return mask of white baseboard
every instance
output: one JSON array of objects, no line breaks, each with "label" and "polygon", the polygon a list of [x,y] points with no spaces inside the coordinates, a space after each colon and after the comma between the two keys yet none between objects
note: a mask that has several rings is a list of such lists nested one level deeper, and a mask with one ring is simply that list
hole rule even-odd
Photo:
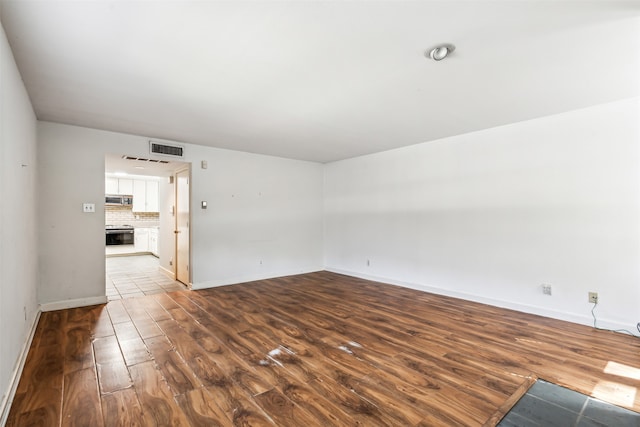
[{"label": "white baseboard", "polygon": [[[368,280],[380,282],[440,295],[452,297],[522,312],[593,327],[593,319],[589,313],[585,315],[554,310],[541,307],[528,305],[495,299],[467,293],[454,291],[436,287],[420,284],[400,281],[384,277],[379,277],[356,272],[326,267],[325,270],[336,273]],[[616,331],[626,330],[632,332],[636,331],[636,325],[630,326],[626,324],[605,319],[598,319],[598,328]]]},{"label": "white baseboard", "polygon": [[87,306],[103,304],[107,304],[108,300],[106,296],[100,296],[96,297],[93,297],[77,299],[60,301],[40,304],[40,310],[43,312],[53,311],[57,310]]},{"label": "white baseboard", "polygon": [[8,418],[9,414],[21,376],[23,371],[27,356],[31,346],[39,320],[41,313],[39,309],[35,315],[28,337],[23,346],[15,368],[12,374],[9,385],[9,389],[0,405],[0,426],[5,426]]},{"label": "white baseboard", "polygon": [[324,270],[323,268],[319,267],[309,267],[311,268],[289,271],[284,271],[247,275],[241,275],[228,278],[197,283],[192,283],[192,289],[195,290],[230,285],[235,284],[269,279],[288,276],[316,272]]}]

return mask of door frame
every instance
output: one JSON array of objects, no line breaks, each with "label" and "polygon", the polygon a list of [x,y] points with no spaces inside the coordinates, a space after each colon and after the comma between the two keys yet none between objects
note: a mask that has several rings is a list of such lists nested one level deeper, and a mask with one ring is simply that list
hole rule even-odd
[{"label": "door frame", "polygon": [[[174,276],[176,281],[179,281],[185,285],[188,289],[192,288],[192,227],[192,199],[191,195],[192,181],[191,165],[190,163],[183,167],[173,172],[174,180],[174,208],[174,249],[173,253],[175,262],[174,263]],[[187,173],[188,185],[188,190],[187,194],[189,210],[188,215],[188,254],[187,258],[188,274],[188,284],[178,280],[178,264],[179,260],[178,253],[178,237],[177,233],[178,229],[178,220],[179,216],[178,199],[179,195],[178,184],[178,174],[181,174],[185,172]]]}]

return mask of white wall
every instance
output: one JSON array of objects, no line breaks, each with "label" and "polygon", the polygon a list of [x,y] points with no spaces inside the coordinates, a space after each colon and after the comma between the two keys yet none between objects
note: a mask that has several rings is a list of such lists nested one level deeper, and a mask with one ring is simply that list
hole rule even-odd
[{"label": "white wall", "polygon": [[[197,288],[322,269],[322,165],[318,164],[186,144],[184,161],[193,162],[191,187],[192,197],[192,257],[191,268],[193,287]],[[47,209],[41,209],[40,222],[41,235],[39,249],[41,281],[38,295],[45,308],[85,304],[105,295],[104,224],[104,153],[118,153],[149,157],[148,138],[40,121],[38,139],[41,160],[40,186],[41,202]],[[96,203],[96,214],[83,214],[82,202]],[[209,210],[199,208],[201,199],[209,201]],[[200,160],[208,160],[208,169],[199,168]],[[162,247],[160,256],[167,252]]]},{"label": "white wall", "polygon": [[[587,291],[599,291],[600,301],[596,313],[601,320],[598,326],[634,328],[640,317],[639,182],[639,99],[631,99],[390,151],[328,164],[325,173],[325,264],[327,269],[404,285],[592,325]],[[553,296],[542,294],[541,283],[552,284]]]},{"label": "white wall", "polygon": [[37,283],[36,182],[37,169],[36,148],[36,120],[32,107],[18,71],[2,27],[0,27],[0,193],[2,197],[0,204],[0,394],[0,425],[3,424],[13,379],[18,369],[22,352],[27,343],[37,315],[36,290]]},{"label": "white wall", "polygon": [[[297,161],[233,151],[215,150],[199,146],[194,146],[189,149],[191,157],[199,160],[192,165],[192,237],[193,251],[192,256],[194,289],[211,286],[319,270],[323,270],[323,224],[322,220],[323,164]],[[200,169],[200,159],[208,161],[208,170]],[[205,210],[200,208],[201,201],[207,201],[209,207]]]}]

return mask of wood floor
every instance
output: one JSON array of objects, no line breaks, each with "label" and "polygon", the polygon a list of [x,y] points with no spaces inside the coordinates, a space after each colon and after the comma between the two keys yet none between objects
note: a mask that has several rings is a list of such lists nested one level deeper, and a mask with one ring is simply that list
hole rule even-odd
[{"label": "wood floor", "polygon": [[629,336],[383,284],[322,272],[198,291],[182,291],[116,301],[100,306],[42,313],[8,420],[8,426],[57,425],[100,426],[230,426],[331,426],[472,426],[495,425],[537,377],[640,411],[640,340]]}]

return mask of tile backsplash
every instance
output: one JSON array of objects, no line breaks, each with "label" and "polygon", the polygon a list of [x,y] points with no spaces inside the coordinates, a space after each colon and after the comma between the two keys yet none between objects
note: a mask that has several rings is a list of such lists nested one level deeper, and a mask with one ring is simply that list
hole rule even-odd
[{"label": "tile backsplash", "polygon": [[155,212],[132,212],[131,207],[109,206],[105,206],[105,224],[110,225],[136,225],[136,223],[148,223],[159,222],[159,213]]}]

